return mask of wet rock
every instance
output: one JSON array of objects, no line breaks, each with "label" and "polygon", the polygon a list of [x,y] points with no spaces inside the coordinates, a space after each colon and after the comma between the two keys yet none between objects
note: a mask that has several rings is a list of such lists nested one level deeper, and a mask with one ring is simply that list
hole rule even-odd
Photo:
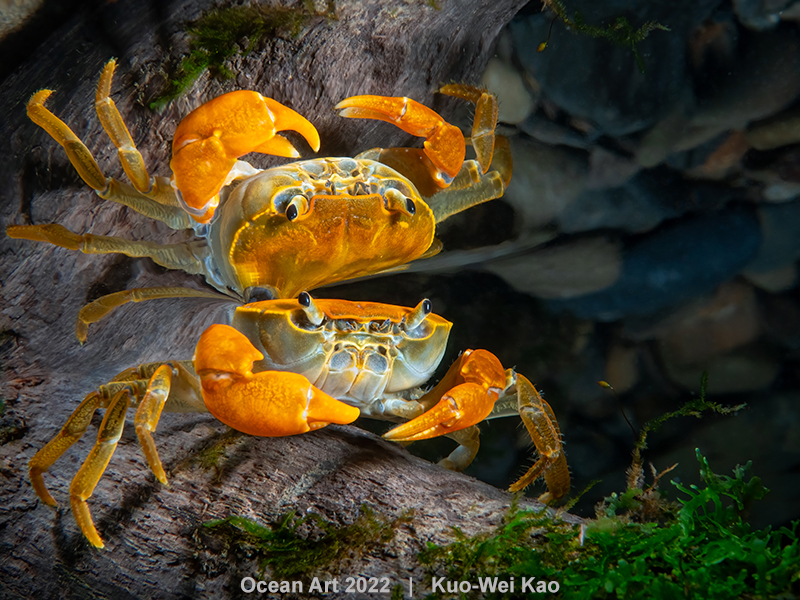
[{"label": "wet rock", "polygon": [[800,350],[800,305],[796,292],[789,292],[784,294],[766,295],[761,299],[765,327],[768,337],[782,346],[791,350]]},{"label": "wet rock", "polygon": [[675,198],[688,193],[686,187],[678,178],[671,174],[642,172],[622,187],[614,189],[598,190],[586,190],[558,216],[557,222],[564,232],[571,233],[601,229],[617,229],[633,233],[637,233],[651,230],[667,219],[674,218],[681,214],[673,203]]},{"label": "wet rock", "polygon": [[639,353],[637,347],[615,343],[610,349],[606,356],[606,380],[614,389],[618,394],[622,394],[633,388],[639,380]]},{"label": "wet rock", "polygon": [[745,345],[757,339],[761,333],[760,316],[755,293],[752,287],[741,282],[733,281],[722,284],[711,298],[692,302],[660,324],[655,332],[661,346],[662,354],[669,357],[671,363],[682,365],[702,363],[720,355]]},{"label": "wet rock", "polygon": [[600,146],[593,146],[590,151],[589,160],[590,169],[586,186],[587,190],[596,190],[620,187],[640,171],[641,167],[637,162],[629,157],[612,152]]},{"label": "wet rock", "polygon": [[550,222],[570,204],[583,190],[588,172],[588,161],[585,153],[562,147],[552,147],[527,139],[522,136],[511,137],[511,143],[515,166],[513,181],[504,195],[504,200],[514,206],[524,229],[535,229]]},{"label": "wet rock", "polygon": [[751,347],[747,349],[711,358],[707,362],[691,365],[685,365],[672,362],[670,355],[662,354],[664,368],[669,378],[674,382],[688,389],[696,389],[704,371],[708,373],[708,384],[706,390],[708,394],[724,394],[753,392],[764,389],[771,385],[780,371],[781,363],[768,349],[761,347]]},{"label": "wet rock", "polygon": [[607,288],[615,283],[620,274],[621,262],[620,245],[601,236],[561,243],[523,255],[510,257],[483,265],[486,269],[500,276],[516,289],[540,298],[569,298],[583,295]]},{"label": "wet rock", "polygon": [[793,263],[785,266],[767,271],[758,271],[744,270],[742,274],[750,283],[763,290],[771,293],[775,293],[791,289],[797,284],[797,266]]},{"label": "wet rock", "polygon": [[800,142],[800,106],[781,113],[763,121],[753,124],[744,135],[750,145],[758,150],[767,150]]},{"label": "wet rock", "polygon": [[791,202],[783,204],[763,205],[758,208],[757,212],[762,233],[763,241],[757,255],[746,265],[747,271],[758,272],[765,272],[784,267],[796,261],[800,256],[800,202]]},{"label": "wet rock", "polygon": [[562,145],[574,148],[585,149],[592,147],[593,140],[590,139],[582,133],[578,132],[564,124],[558,123],[553,121],[543,114],[538,113],[534,113],[519,124],[519,129],[535,140],[551,145]]},{"label": "wet rock", "polygon": [[735,131],[728,135],[724,135],[722,141],[716,144],[712,152],[706,156],[702,164],[687,172],[687,176],[700,179],[722,180],[740,170],[742,159],[751,147],[742,131]]},{"label": "wet rock", "polygon": [[482,85],[496,94],[498,101],[498,118],[501,123],[516,124],[526,119],[535,110],[535,99],[526,87],[519,72],[509,64],[497,58],[491,58],[482,78]]},{"label": "wet rock", "polygon": [[741,42],[729,65],[698,74],[696,78],[699,82],[693,91],[686,90],[668,115],[661,119],[643,138],[636,156],[639,163],[647,167],[658,165],[671,154],[692,149],[731,129],[742,130],[751,122],[768,117],[788,106],[800,93],[800,36],[794,28],[781,28],[770,33],[754,34]]},{"label": "wet rock", "polygon": [[720,130],[744,128],[749,122],[767,117],[785,108],[800,94],[800,36],[794,27],[782,27],[774,31],[752,35],[742,41],[737,53],[738,58],[729,69],[723,69],[716,73],[707,73],[702,85],[697,90],[697,111],[692,118],[692,124],[696,126],[716,127]]},{"label": "wet rock", "polygon": [[575,0],[567,7],[572,14],[579,10],[587,23],[608,25],[613,18],[624,15],[634,25],[656,21],[670,28],[671,32],[655,31],[637,46],[645,64],[645,72],[640,72],[631,49],[616,46],[606,41],[567,31],[560,21],[554,23],[548,48],[543,52],[537,52],[539,43],[547,39],[552,20],[550,13],[542,13],[532,7],[519,15],[510,25],[518,59],[524,70],[540,84],[544,93],[570,114],[591,120],[606,134],[620,136],[643,130],[660,118],[680,94],[686,75],[686,50],[685,37],[692,27],[708,16],[720,0],[684,0],[667,3],[658,3],[641,0],[630,2],[597,2],[593,0]]},{"label": "wet rock", "polygon": [[737,274],[753,257],[762,242],[757,217],[752,210],[737,209],[682,218],[628,243],[623,253],[622,273],[616,283],[606,290],[581,297],[549,302],[553,309],[570,311],[578,316],[603,321],[613,321],[629,315],[647,315],[710,291]]},{"label": "wet rock", "polygon": [[4,2],[2,10],[0,13],[0,40],[2,40],[10,33],[18,29],[44,4],[44,0],[16,0],[9,2]]},{"label": "wet rock", "polygon": [[794,2],[792,0],[732,0],[734,10],[740,22],[746,27],[757,30],[765,30],[774,28],[780,23],[782,10]]}]

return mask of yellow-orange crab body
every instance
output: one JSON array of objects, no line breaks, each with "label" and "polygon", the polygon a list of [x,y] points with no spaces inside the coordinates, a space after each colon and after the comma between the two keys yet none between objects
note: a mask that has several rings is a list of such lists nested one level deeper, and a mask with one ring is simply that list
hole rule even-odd
[{"label": "yellow-orange crab body", "polygon": [[433,243],[435,222],[433,214],[410,181],[392,168],[368,159],[322,158],[297,162],[263,171],[241,181],[222,201],[206,233],[211,254],[207,275],[216,288],[232,290],[246,298],[248,289],[260,287],[278,289],[281,296],[294,297],[304,290],[390,268],[418,258]]},{"label": "yellow-orange crab body", "polygon": [[561,497],[569,490],[569,474],[562,450],[557,421],[549,406],[525,377],[503,367],[497,358],[487,350],[465,350],[435,388],[426,392],[422,389],[442,359],[452,323],[431,313],[431,303],[424,299],[414,309],[375,303],[312,299],[305,291],[296,300],[270,300],[237,307],[231,325],[212,325],[200,336],[193,360],[151,363],[127,370],[85,397],[61,430],[29,463],[30,477],[38,496],[47,504],[56,505],[44,483],[43,474],[86,431],[97,408],[106,408],[95,445],[71,482],[71,506],[82,531],[94,546],[103,547],[86,502],[103,474],[121,436],[129,406],[136,407],[135,428],[150,468],[162,483],[168,482],[152,437],[163,409],[172,412],[209,412],[225,424],[250,435],[273,437],[305,433],[333,423],[348,424],[361,415],[403,423],[385,434],[387,440],[416,441],[446,434],[460,444],[440,465],[460,470],[470,463],[480,447],[476,425],[492,413],[519,414],[531,435],[541,458],[511,489],[521,489],[543,474],[549,487],[548,497]]},{"label": "yellow-orange crab body", "polygon": [[[276,393],[272,386],[282,389],[287,373],[300,375],[308,381],[303,384],[301,396],[309,389],[316,400],[326,398],[330,422],[349,422],[359,414],[380,419],[405,420],[422,412],[417,403],[410,400],[408,392],[427,382],[443,357],[451,325],[447,320],[424,311],[424,305],[415,310],[377,303],[330,300],[313,300],[310,307],[304,307],[296,300],[278,300],[253,303],[236,309],[231,326],[215,325],[206,330],[197,345],[194,366],[202,382],[206,407],[218,419],[240,431],[261,436],[286,435],[304,432],[315,427],[307,423],[297,425],[296,416],[309,409],[305,402],[283,404],[286,393]],[[355,412],[333,403],[333,398],[359,410]],[[268,385],[259,379],[269,377]]]},{"label": "yellow-orange crab body", "polygon": [[[383,119],[414,135],[426,137],[425,149],[370,149],[353,158],[320,158],[260,171],[238,158],[253,151],[298,159],[300,154],[279,131],[291,130],[300,134],[316,152],[320,139],[313,125],[298,113],[257,92],[242,90],[222,95],[195,109],[180,122],[173,141],[172,178],[151,177],[110,95],[115,60],[105,66],[96,93],[97,116],[118,150],[119,159],[133,186],[105,176],[86,147],[69,128],[43,105],[52,91],[42,90],[33,95],[28,104],[28,115],[62,145],[77,172],[102,198],[118,202],[178,229],[191,227],[200,239],[172,245],[72,232],[57,224],[9,226],[8,236],[46,242],[87,253],[117,253],[148,257],[164,267],[202,275],[221,293],[248,302],[255,287],[268,289],[261,297],[288,298],[319,286],[387,271],[439,250],[433,236],[436,223],[475,204],[500,197],[511,175],[507,142],[495,145],[496,99],[490,94],[462,86],[442,91],[476,102],[476,126],[472,129],[478,161],[465,161],[465,136],[436,113],[411,99],[364,96],[349,97],[335,106],[345,117]],[[127,291],[108,298],[81,317],[78,334],[82,338],[86,325],[124,302],[166,297],[208,295],[176,287]],[[489,168],[495,154],[500,156],[501,172]]]}]

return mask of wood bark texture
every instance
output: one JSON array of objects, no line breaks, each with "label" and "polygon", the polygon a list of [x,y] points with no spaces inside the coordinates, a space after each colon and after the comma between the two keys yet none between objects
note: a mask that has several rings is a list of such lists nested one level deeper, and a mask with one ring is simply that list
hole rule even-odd
[{"label": "wood bark texture", "polygon": [[[130,423],[107,470],[89,503],[107,549],[92,550],[79,532],[69,508],[69,482],[94,440],[98,416],[88,434],[59,460],[44,478],[61,507],[56,512],[38,501],[27,479],[27,461],[56,433],[83,396],[122,369],[148,361],[190,358],[199,333],[212,322],[225,322],[228,307],[204,300],[171,300],[130,305],[90,330],[88,343],[80,347],[73,333],[79,307],[100,295],[121,289],[159,285],[207,286],[197,278],[156,268],[149,260],[89,255],[0,236],[0,363],[5,411],[0,422],[0,598],[164,598],[239,597],[241,576],[258,576],[257,563],[231,564],[199,534],[203,522],[236,513],[266,523],[290,509],[316,512],[334,523],[353,523],[363,504],[392,517],[414,508],[415,520],[399,529],[391,546],[347,558],[342,574],[424,579],[415,555],[429,541],[448,542],[454,525],[471,534],[492,528],[506,511],[512,496],[468,477],[444,471],[356,427],[331,427],[313,434],[282,439],[232,437],[216,469],[205,468],[193,457],[231,434],[209,415],[164,415],[155,441],[171,481],[168,489],[157,483],[146,465]],[[454,105],[432,95],[438,85],[452,80],[475,82],[489,59],[495,37],[525,1],[521,0],[441,0],[436,8],[423,1],[380,0],[337,2],[335,19],[313,18],[296,37],[279,35],[246,57],[233,59],[234,80],[221,81],[204,74],[186,95],[156,115],[144,105],[164,83],[164,59],[177,59],[189,49],[185,26],[213,6],[208,0],[180,0],[167,3],[119,1],[83,9],[42,44],[0,87],[0,177],[2,225],[57,222],[77,232],[176,242],[188,237],[112,203],[104,202],[79,180],[60,147],[25,117],[25,103],[32,93],[44,87],[56,90],[46,104],[82,138],[109,176],[123,177],[113,148],[94,114],[94,90],[101,67],[112,55],[121,58],[112,94],[153,174],[168,175],[171,137],[181,117],[206,100],[233,89],[255,89],[301,112],[317,126],[323,139],[321,155],[350,155],[374,146],[408,145],[414,141],[388,124],[340,119],[331,108],[342,98],[363,93],[410,96],[448,115]],[[262,167],[278,161],[260,156],[252,161]]]}]

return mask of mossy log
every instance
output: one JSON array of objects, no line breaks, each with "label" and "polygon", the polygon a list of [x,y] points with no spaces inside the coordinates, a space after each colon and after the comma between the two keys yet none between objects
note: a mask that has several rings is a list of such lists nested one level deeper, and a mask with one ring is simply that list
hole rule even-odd
[{"label": "mossy log", "polygon": [[[0,359],[3,411],[0,423],[0,593],[3,598],[127,597],[148,598],[219,597],[239,595],[238,577],[258,575],[255,561],[231,566],[203,533],[203,522],[237,513],[267,523],[288,510],[315,511],[333,523],[353,523],[363,504],[391,517],[413,507],[414,520],[400,527],[392,544],[347,559],[338,569],[342,573],[423,579],[414,555],[427,541],[446,542],[454,525],[471,535],[494,526],[507,509],[512,496],[470,478],[442,470],[355,427],[332,427],[314,434],[284,439],[260,439],[234,435],[208,415],[166,415],[155,437],[171,483],[168,489],[157,483],[146,467],[131,426],[126,432],[90,503],[107,550],[92,550],[78,531],[68,507],[69,482],[93,440],[91,432],[55,465],[45,480],[62,507],[55,512],[38,501],[27,480],[27,461],[61,426],[83,396],[125,367],[153,360],[191,357],[197,336],[210,322],[224,320],[227,307],[203,300],[172,300],[132,305],[90,330],[88,343],[80,347],[74,336],[74,321],[80,306],[106,292],[151,285],[185,285],[203,288],[204,282],[182,273],[164,272],[147,260],[85,255],[1,236],[0,241]],[[524,0],[468,0],[437,3],[375,0],[337,3],[335,20],[320,16],[307,21],[296,36],[279,34],[249,54],[229,61],[235,79],[222,81],[205,74],[182,96],[157,115],[146,106],[166,85],[165,69],[189,49],[185,27],[214,5],[211,1],[184,0],[164,5],[123,0],[98,6],[91,2],[38,47],[0,86],[0,172],[2,225],[57,222],[73,230],[173,242],[186,238],[125,208],[101,201],[76,176],[60,147],[26,119],[24,106],[31,94],[44,86],[56,90],[47,103],[86,143],[108,175],[122,176],[112,148],[94,114],[94,89],[101,67],[112,55],[121,58],[112,94],[152,172],[167,175],[172,134],[181,117],[205,100],[232,89],[253,88],[300,111],[319,128],[325,154],[349,155],[372,146],[408,144],[408,137],[386,124],[338,119],[332,108],[338,100],[358,92],[411,96],[450,115],[453,103],[433,96],[433,89],[445,81],[476,81],[490,55],[496,35]],[[272,160],[257,158],[256,165],[264,166]]]}]

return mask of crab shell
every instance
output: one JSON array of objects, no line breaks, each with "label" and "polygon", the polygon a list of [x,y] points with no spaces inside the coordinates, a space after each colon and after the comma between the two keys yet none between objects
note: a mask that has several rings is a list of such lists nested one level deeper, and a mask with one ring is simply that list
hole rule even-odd
[{"label": "crab shell", "polygon": [[[433,243],[435,222],[433,213],[410,181],[392,168],[373,160],[345,158],[319,158],[272,168],[244,180],[221,202],[207,233],[213,257],[224,257],[206,263],[219,289],[227,288],[246,298],[245,289],[259,287],[275,287],[283,297],[294,297],[301,291],[383,270],[418,258]],[[296,218],[287,219],[287,207],[294,202]]]},{"label": "crab shell", "polygon": [[323,314],[325,319],[316,326],[294,299],[259,302],[237,308],[231,325],[245,335],[264,358],[254,363],[252,372],[271,371],[292,371],[303,375],[315,386],[331,396],[355,406],[366,406],[386,394],[410,390],[426,383],[442,360],[452,323],[438,315],[430,314],[419,324],[409,327],[406,322],[413,309],[377,303],[318,299],[314,301]]}]

